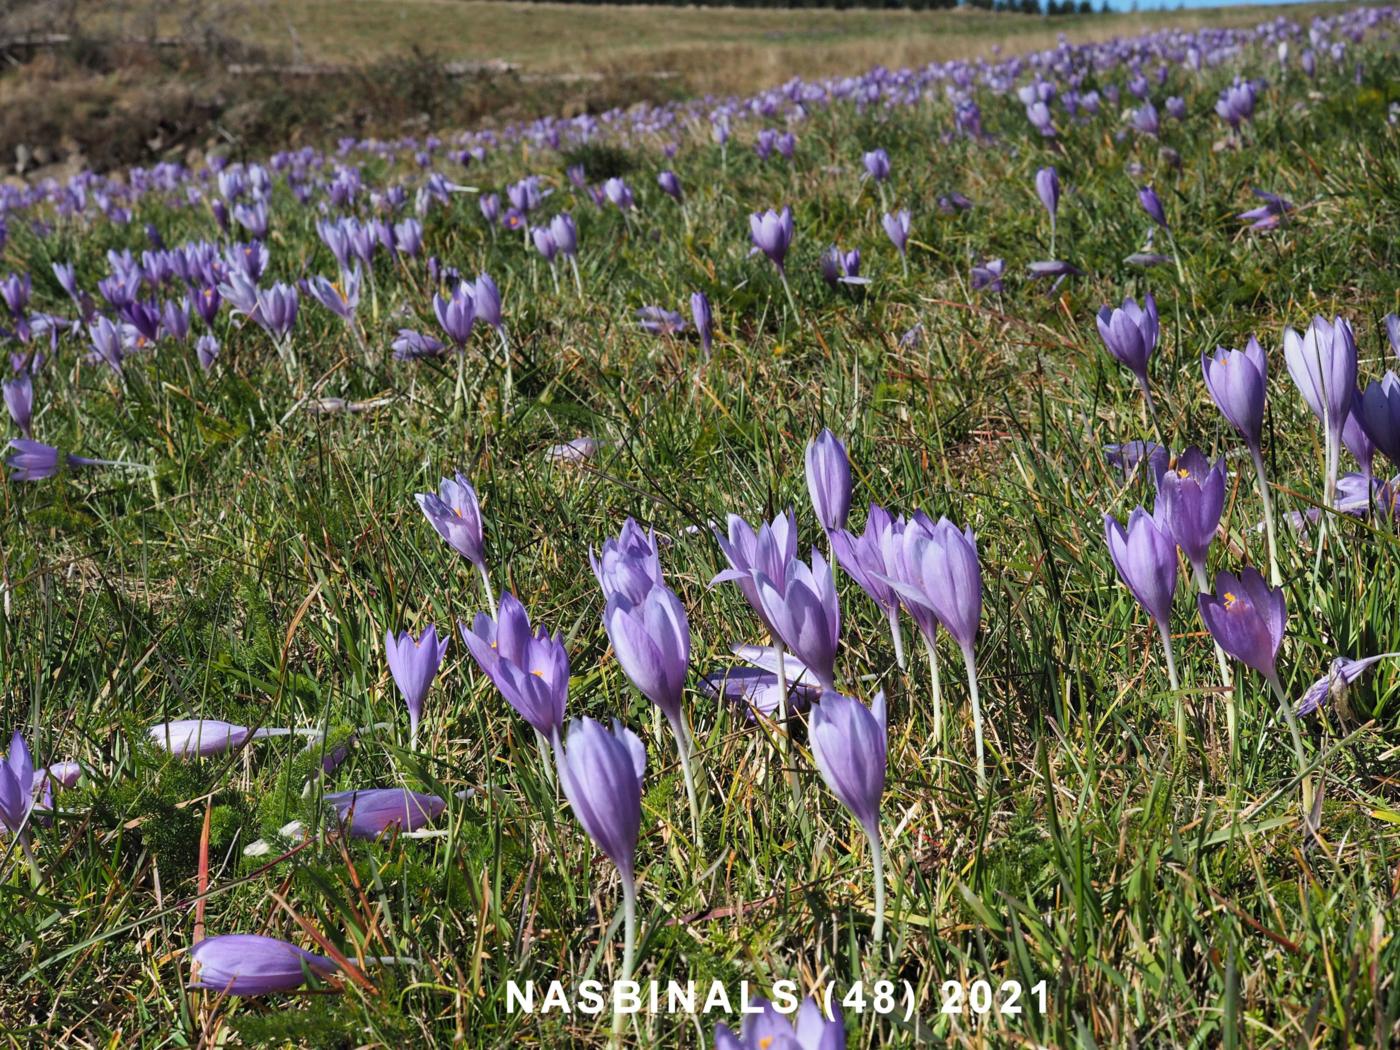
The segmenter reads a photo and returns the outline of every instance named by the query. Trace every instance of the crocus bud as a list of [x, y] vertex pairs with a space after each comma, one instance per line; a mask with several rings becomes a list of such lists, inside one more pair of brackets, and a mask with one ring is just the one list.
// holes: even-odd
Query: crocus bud
[[692, 316], [706, 359], [710, 356], [713, 340], [713, 319], [709, 300], [703, 291], [696, 291], [691, 294], [691, 306]]
[[20, 731], [16, 730], [11, 739], [8, 752], [0, 766], [0, 823], [12, 834], [19, 835], [24, 827], [34, 803], [35, 772], [32, 757]]
[[1361, 427], [1374, 445], [1394, 463], [1400, 463], [1400, 381], [1394, 372], [1388, 371], [1378, 384], [1374, 379], [1360, 395], [1356, 407]]
[[3, 389], [3, 398], [10, 417], [26, 439], [32, 437], [31, 427], [32, 421], [33, 391], [32, 379], [27, 371], [10, 380], [4, 380], [0, 385]]
[[881, 799], [885, 784], [887, 765], [887, 735], [885, 698], [883, 692], [877, 694], [870, 708], [855, 699], [828, 691], [813, 708], [811, 718], [811, 744], [813, 757], [824, 783], [870, 835], [877, 835]]
[[784, 267], [784, 261], [794, 236], [794, 229], [791, 208], [785, 205], [780, 214], [770, 209], [763, 213], [755, 213], [750, 216], [751, 236], [753, 244], [769, 258], [781, 273]]
[[810, 566], [796, 558], [786, 564], [784, 577], [775, 580], [761, 573], [756, 576], [757, 591], [764, 618], [785, 646], [815, 674], [819, 683], [826, 689], [834, 689], [834, 664], [839, 643], [840, 617], [838, 597], [830, 567], [820, 553], [814, 550]]
[[680, 181], [675, 172], [667, 170], [658, 173], [658, 183], [661, 189], [669, 196], [679, 202], [683, 200], [683, 194]]
[[1035, 185], [1038, 196], [1053, 222], [1056, 218], [1061, 192], [1060, 182], [1057, 171], [1052, 165], [1037, 170], [1035, 177]]
[[1214, 357], [1201, 357], [1204, 380], [1211, 397], [1221, 412], [1255, 454], [1260, 451], [1267, 385], [1267, 360], [1262, 345], [1251, 335], [1244, 351], [1217, 347]]
[[580, 718], [570, 723], [566, 741], [555, 735], [555, 754], [560, 783], [577, 819], [594, 842], [613, 862], [627, 887], [634, 885], [635, 856], [641, 821], [641, 786], [646, 764], [645, 747], [632, 732], [615, 719], [611, 732], [592, 718]]
[[805, 468], [807, 487], [817, 518], [826, 532], [844, 528], [850, 509], [852, 484], [849, 460], [844, 444], [828, 429], [824, 429], [807, 446], [805, 454]]
[[641, 602], [634, 602], [628, 595], [616, 594], [609, 598], [604, 614], [604, 624], [619, 664], [636, 688], [662, 711], [674, 727], [682, 726], [681, 705], [690, 656], [690, 630], [685, 610], [673, 592], [662, 584], [651, 587]]
[[868, 176], [878, 183], [882, 183], [888, 180], [891, 170], [888, 154], [883, 148], [877, 148], [876, 150], [865, 152], [863, 156], [863, 164]]
[[417, 639], [405, 631], [396, 635], [387, 631], [385, 637], [386, 657], [392, 675], [409, 711], [411, 737], [416, 739], [424, 702], [447, 649], [448, 641], [446, 637], [439, 640], [435, 626], [430, 624]]
[[1104, 516], [1105, 534], [1110, 554], [1119, 576], [1140, 604], [1161, 628], [1169, 623], [1172, 602], [1177, 584], [1176, 544], [1167, 528], [1140, 506], [1130, 514], [1127, 531], [1109, 514]]
[[1114, 309], [1104, 305], [1096, 317], [1098, 330], [1108, 351], [1121, 363], [1132, 371], [1144, 386], [1148, 383], [1147, 371], [1149, 358], [1156, 346], [1159, 329], [1157, 309], [1152, 295], [1148, 292], [1141, 307], [1132, 297], [1126, 298], [1121, 307]]
[[267, 936], [252, 934], [234, 934], [204, 938], [189, 950], [195, 967], [192, 987], [208, 989], [223, 995], [256, 996], [295, 990], [305, 983], [308, 973], [325, 976], [336, 971], [337, 965], [329, 959], [306, 951], [288, 942]]
[[1145, 212], [1157, 223], [1164, 228], [1168, 226], [1163, 205], [1160, 199], [1151, 185], [1138, 190], [1138, 199]]

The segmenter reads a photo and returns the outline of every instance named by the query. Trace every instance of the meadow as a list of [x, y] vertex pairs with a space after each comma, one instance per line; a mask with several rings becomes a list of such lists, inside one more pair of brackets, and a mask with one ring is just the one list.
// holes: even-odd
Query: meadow
[[[411, 135], [0, 187], [0, 318], [9, 446], [0, 459], [0, 1031], [12, 1046], [543, 1046], [1392, 1047], [1400, 1038], [1400, 691], [1396, 688], [1400, 418], [1400, 63], [1396, 9], [1356, 7], [1240, 28], [1171, 29], [1002, 57], [968, 58], [466, 132]], [[726, 992], [715, 1008], [667, 1009], [668, 981]], [[660, 1006], [614, 1013], [625, 979], [660, 983]], [[787, 1014], [812, 994], [838, 1021], [740, 1012], [757, 995]]]

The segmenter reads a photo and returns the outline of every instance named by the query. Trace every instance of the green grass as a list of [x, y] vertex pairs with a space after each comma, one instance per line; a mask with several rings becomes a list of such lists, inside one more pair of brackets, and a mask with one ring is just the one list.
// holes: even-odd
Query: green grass
[[[209, 375], [174, 348], [128, 366], [124, 390], [69, 345], [39, 381], [36, 436], [81, 453], [150, 463], [155, 476], [92, 472], [0, 488], [4, 734], [23, 726], [40, 761], [75, 756], [99, 772], [34, 839], [44, 882], [34, 888], [18, 850], [0, 864], [0, 1028], [14, 1045], [189, 1045], [237, 1035], [246, 1045], [602, 1045], [608, 1020], [507, 1013], [506, 980], [607, 978], [621, 963], [618, 881], [543, 774], [533, 737], [453, 639], [416, 752], [381, 650], [384, 630], [469, 619], [483, 604], [474, 574], [438, 541], [411, 498], [461, 468], [483, 493], [493, 579], [569, 640], [572, 714], [623, 718], [648, 744], [640, 867], [642, 978], [727, 982], [909, 980], [919, 1001], [913, 1020], [847, 1016], [852, 1046], [1389, 1046], [1400, 1026], [1396, 670], [1386, 663], [1305, 729], [1316, 778], [1325, 785], [1320, 843], [1303, 840], [1289, 739], [1259, 676], [1236, 667], [1242, 755], [1228, 761], [1219, 672], [1183, 582], [1174, 625], [1193, 744], [1178, 756], [1157, 633], [1115, 577], [1102, 540], [1102, 513], [1122, 516], [1151, 493], [1110, 473], [1102, 445], [1151, 434], [1132, 381], [1105, 356], [1092, 321], [1099, 304], [1153, 290], [1164, 329], [1151, 374], [1170, 443], [1232, 453], [1240, 447], [1202, 389], [1199, 352], [1258, 334], [1272, 355], [1267, 454], [1283, 512], [1320, 499], [1321, 434], [1285, 375], [1280, 332], [1318, 312], [1354, 320], [1366, 378], [1390, 366], [1380, 318], [1399, 306], [1400, 142], [1385, 120], [1400, 70], [1394, 55], [1368, 49], [1363, 84], [1346, 75], [1271, 87], [1242, 149], [1211, 149], [1224, 132], [1205, 112], [1231, 70], [1171, 82], [1198, 115], [1163, 132], [1180, 170], [1150, 140], [1115, 144], [1106, 118], [1047, 143], [1030, 134], [1018, 104], [984, 104], [999, 149], [938, 140], [951, 120], [942, 102], [894, 115], [836, 110], [805, 122], [793, 166], [693, 142], [672, 163], [688, 188], [689, 230], [653, 182], [659, 158], [637, 153], [631, 178], [643, 207], [631, 224], [572, 199], [558, 164], [556, 197], [580, 222], [582, 299], [507, 234], [493, 241], [468, 197], [430, 216], [427, 249], [470, 273], [487, 268], [502, 285], [517, 363], [510, 410], [478, 335], [459, 402], [452, 362], [363, 367], [342, 324], [304, 302], [294, 390], [262, 333], [220, 319], [224, 355]], [[632, 515], [671, 538], [661, 559], [694, 624], [696, 672], [726, 663], [731, 642], [764, 639], [734, 587], [706, 588], [723, 561], [712, 540], [685, 527], [796, 507], [805, 545], [819, 539], [803, 487], [802, 446], [824, 424], [847, 437], [856, 476], [856, 526], [867, 502], [946, 514], [978, 531], [988, 594], [978, 649], [992, 763], [989, 791], [975, 790], [964, 688], [945, 645], [945, 692], [959, 714], [946, 750], [935, 748], [922, 661], [899, 674], [881, 616], [843, 575], [841, 680], [867, 700], [879, 683], [890, 698], [890, 780], [883, 807], [891, 912], [885, 945], [870, 944], [871, 883], [864, 837], [819, 782], [799, 729], [794, 760], [802, 801], [792, 805], [772, 743], [738, 712], [691, 693], [704, 815], [701, 848], [693, 840], [673, 744], [610, 655], [586, 554]], [[316, 809], [300, 792], [309, 760], [283, 739], [196, 764], [165, 761], [141, 742], [150, 722], [195, 714], [255, 725], [371, 726], [326, 789], [403, 783], [452, 797], [441, 839], [313, 843], [286, 857], [244, 858], [243, 846]], [[1279, 666], [1296, 694], [1334, 657], [1400, 649], [1400, 551], [1392, 525], [1346, 521], [1322, 555], [1284, 527], [1282, 555], [1291, 620]], [[314, 947], [297, 915], [349, 956], [411, 956], [419, 965], [367, 969], [373, 990], [339, 981], [323, 994], [230, 1002], [184, 990], [205, 813], [209, 815], [207, 933], [268, 932]], [[14, 222], [3, 265], [34, 270], [39, 302], [67, 313], [47, 262], [68, 257], [92, 288], [109, 247], [140, 247], [144, 221], [158, 221], [169, 243], [214, 232], [205, 216], [153, 207], [126, 228], [64, 226], [43, 242]], [[404, 324], [433, 327], [425, 275], [381, 259], [362, 317], [376, 348]], [[975, 1022], [938, 1012], [943, 981], [1046, 981], [1050, 1009]], [[714, 356], [635, 331], [636, 307], [680, 304], [698, 287], [712, 298], [720, 331]], [[748, 255], [747, 213], [792, 203], [799, 235], [789, 265], [803, 319], [793, 322], [771, 266]], [[1066, 183], [1056, 253], [1087, 271], [1051, 296], [1021, 275], [1049, 249], [1032, 173], [1050, 162]], [[891, 151], [891, 198], [915, 214], [908, 281], [879, 228], [879, 200], [858, 182], [861, 149]], [[1213, 550], [1213, 569], [1263, 561], [1258, 502], [1243, 462], [1232, 458], [1228, 543]], [[331, 271], [308, 211], [277, 197], [272, 276]], [[1150, 179], [1165, 199], [1186, 275], [1123, 266], [1148, 230], [1133, 188]], [[628, 1037], [637, 1046], [707, 1046], [715, 1019], [642, 1018]], [[870, 290], [828, 292], [815, 264], [831, 240], [864, 250]], [[1297, 202], [1296, 220], [1266, 236], [1240, 231], [1254, 184]], [[361, 416], [283, 415], [313, 383], [319, 395], [395, 401]], [[1005, 295], [969, 295], [969, 262], [1003, 255], [1009, 266]], [[548, 464], [544, 449], [584, 433], [604, 444], [586, 466]], [[473, 176], [491, 189], [551, 161], [505, 154]], [[935, 196], [957, 188], [977, 203], [960, 217], [937, 214]], [[917, 321], [929, 338], [912, 349], [896, 342]]]

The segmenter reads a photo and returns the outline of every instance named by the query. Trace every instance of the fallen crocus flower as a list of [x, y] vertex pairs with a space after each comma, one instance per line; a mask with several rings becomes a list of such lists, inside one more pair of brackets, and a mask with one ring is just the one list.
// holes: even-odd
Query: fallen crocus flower
[[[714, 670], [702, 676], [699, 682], [700, 688], [713, 698], [721, 698], [744, 705], [751, 721], [760, 715], [768, 720], [779, 714], [781, 693], [777, 674], [757, 667], [732, 667]], [[820, 688], [810, 682], [788, 682], [788, 711], [805, 710], [820, 694]], [[766, 653], [771, 655], [772, 649], [764, 649]]]
[[190, 986], [235, 996], [256, 996], [295, 990], [303, 985], [311, 974], [323, 977], [335, 972], [339, 967], [329, 959], [306, 951], [288, 942], [258, 934], [233, 934], [205, 938], [191, 948], [195, 976]]
[[153, 725], [147, 731], [147, 736], [154, 745], [179, 757], [209, 757], [239, 747], [246, 741], [293, 735], [320, 736], [322, 731], [315, 729], [289, 728], [265, 728], [253, 729], [218, 720], [206, 719], [184, 719]]
[[1250, 224], [1250, 228], [1259, 231], [1269, 230], [1277, 227], [1286, 215], [1294, 209], [1294, 205], [1283, 197], [1270, 192], [1255, 188], [1253, 194], [1264, 201], [1263, 205], [1238, 214], [1237, 218]]
[[547, 459], [553, 462], [566, 463], [580, 463], [590, 459], [597, 454], [600, 446], [596, 440], [590, 437], [577, 437], [567, 442], [550, 446], [545, 453]]
[[1383, 659], [1400, 656], [1400, 652], [1389, 652], [1361, 659], [1337, 657], [1333, 660], [1326, 674], [1310, 685], [1294, 705], [1294, 714], [1298, 716], [1309, 714], [1319, 709], [1325, 702], [1337, 700], [1344, 696], [1349, 686], [1358, 679], [1372, 666]]
[[416, 792], [403, 788], [383, 788], [379, 789], [352, 790], [326, 794], [323, 799], [335, 809], [338, 819], [352, 838], [377, 838], [392, 827], [409, 833], [434, 820], [446, 810], [446, 802], [438, 796]]
[[665, 336], [678, 334], [686, 330], [687, 324], [681, 314], [655, 305], [648, 305], [637, 310], [638, 323], [642, 330], [654, 335]]

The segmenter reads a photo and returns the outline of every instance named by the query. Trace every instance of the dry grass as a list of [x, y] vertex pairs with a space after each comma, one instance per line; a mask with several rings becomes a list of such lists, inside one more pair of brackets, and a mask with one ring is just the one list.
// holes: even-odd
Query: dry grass
[[[964, 10], [918, 12], [645, 7], [437, 0], [251, 0], [239, 14], [244, 39], [301, 62], [365, 65], [417, 49], [430, 56], [471, 61], [502, 59], [535, 73], [598, 73], [664, 71], [679, 73], [692, 92], [752, 91], [789, 78], [859, 72], [878, 64], [894, 68], [989, 53], [995, 44], [1014, 52], [1053, 46], [1061, 31], [1077, 42], [1164, 27], [1184, 28], [1256, 24], [1269, 16], [1270, 8], [1251, 7], [1044, 19]], [[123, 6], [102, 5], [86, 17], [150, 27], [150, 0], [135, 0]], [[159, 16], [155, 22], [161, 32], [179, 31], [175, 16]], [[1293, 17], [1305, 17], [1324, 4], [1287, 7]]]

